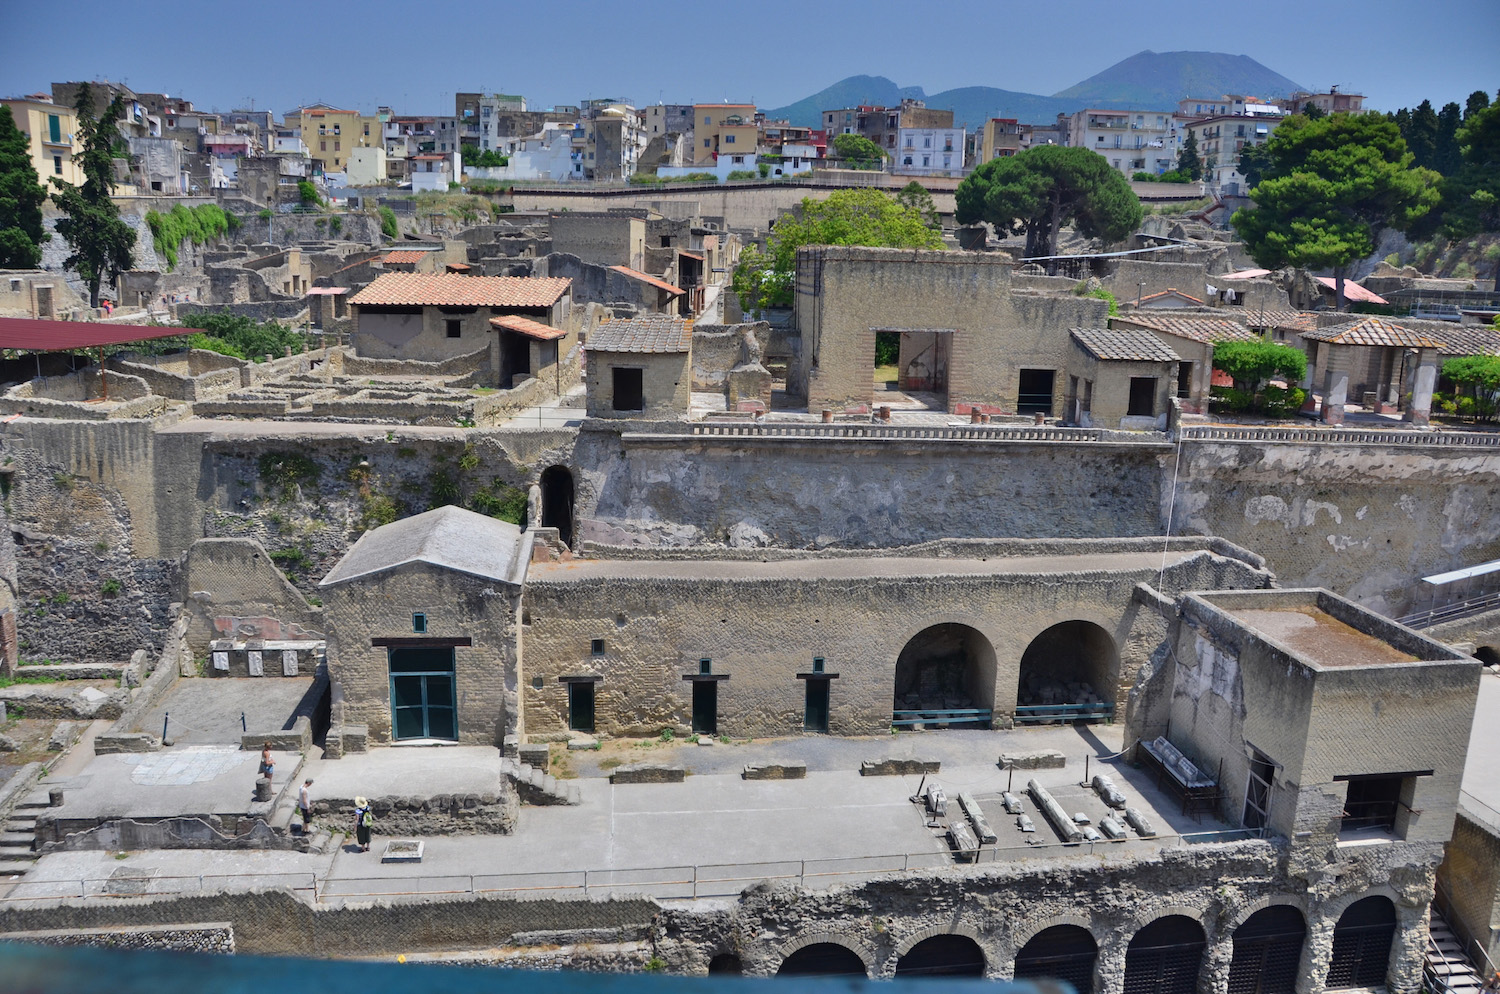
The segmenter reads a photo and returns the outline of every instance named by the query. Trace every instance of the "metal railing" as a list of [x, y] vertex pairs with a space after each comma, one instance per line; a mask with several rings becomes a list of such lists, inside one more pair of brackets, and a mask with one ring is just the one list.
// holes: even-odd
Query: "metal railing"
[[1493, 593], [1473, 598], [1425, 611], [1413, 613], [1396, 619], [1397, 623], [1414, 628], [1426, 628], [1443, 622], [1459, 619], [1500, 607], [1500, 593]]
[[1108, 440], [1104, 429], [1014, 426], [1006, 425], [909, 426], [837, 423], [767, 423], [703, 422], [690, 425], [690, 436], [805, 439], [818, 438], [856, 439], [1000, 441], [1045, 441], [1098, 442]]
[[1179, 437], [1186, 441], [1310, 442], [1344, 444], [1471, 447], [1500, 447], [1500, 432], [1463, 431], [1459, 432], [1387, 430], [1381, 429], [1258, 427], [1204, 427], [1181, 427]]
[[1235, 829], [1076, 843], [1042, 842], [1020, 846], [983, 846], [962, 865], [950, 851], [619, 869], [569, 870], [487, 874], [445, 874], [349, 878], [319, 878], [314, 874], [245, 874], [63, 880], [23, 880], [0, 887], [0, 905], [7, 901], [152, 897], [219, 890], [279, 888], [312, 894], [319, 903], [381, 897], [430, 897], [511, 894], [522, 896], [605, 896], [622, 893], [664, 899], [687, 899], [736, 896], [753, 883], [765, 881], [793, 881], [800, 887], [817, 888], [893, 873], [957, 868], [968, 865], [1026, 859], [1052, 859], [1069, 855], [1137, 854], [1194, 845], [1245, 841], [1263, 837], [1258, 829]]

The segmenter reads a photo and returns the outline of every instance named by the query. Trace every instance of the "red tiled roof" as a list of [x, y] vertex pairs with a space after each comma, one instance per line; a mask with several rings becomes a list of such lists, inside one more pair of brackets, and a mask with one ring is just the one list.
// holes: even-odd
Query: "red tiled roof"
[[1302, 332], [1299, 337], [1334, 344], [1413, 348], [1443, 348], [1445, 343], [1380, 318], [1371, 317], [1352, 323], [1327, 326], [1313, 331]]
[[535, 307], [550, 307], [570, 289], [571, 278], [497, 277], [480, 277], [446, 273], [440, 274], [384, 273], [349, 300], [354, 305]]
[[33, 351], [53, 351], [119, 344], [191, 333], [191, 329], [166, 326], [115, 324], [42, 320], [0, 317], [0, 348]]
[[616, 265], [609, 268], [626, 276], [667, 291], [673, 294], [685, 294], [685, 290], [665, 281], [622, 265]]
[[566, 336], [566, 329], [555, 328], [522, 316], [512, 315], [506, 315], [490, 318], [489, 323], [493, 328], [509, 330], [538, 340], [547, 341], [557, 340]]
[[[1359, 284], [1346, 279], [1344, 286], [1345, 300], [1382, 304], [1389, 303], [1384, 298], [1368, 290]], [[1336, 279], [1332, 277], [1314, 277], [1317, 281], [1329, 290], [1336, 292]]]
[[414, 263], [419, 262], [426, 258], [431, 250], [392, 250], [380, 259], [385, 263]]
[[678, 254], [702, 262], [705, 260], [703, 255], [683, 250], [679, 250]]

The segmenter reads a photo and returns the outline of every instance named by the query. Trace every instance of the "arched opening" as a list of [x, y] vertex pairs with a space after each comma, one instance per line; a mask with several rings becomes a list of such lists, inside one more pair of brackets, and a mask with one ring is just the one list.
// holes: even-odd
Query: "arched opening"
[[542, 519], [541, 526], [557, 528], [561, 542], [569, 547], [573, 544], [574, 484], [571, 472], [564, 466], [551, 466], [541, 474], [540, 484], [542, 503]]
[[1337, 989], [1379, 986], [1385, 983], [1397, 920], [1394, 905], [1385, 896], [1371, 896], [1354, 903], [1342, 913], [1334, 930], [1327, 985], [1328, 989]]
[[1097, 943], [1089, 931], [1077, 925], [1062, 924], [1047, 928], [1031, 938], [1017, 954], [1014, 974], [1016, 979], [1054, 979], [1069, 982], [1079, 994], [1093, 994]]
[[711, 958], [708, 965], [708, 974], [713, 975], [717, 974], [726, 975], [741, 975], [743, 971], [743, 966], [740, 956], [730, 953], [721, 953]]
[[920, 941], [898, 959], [895, 972], [896, 977], [963, 976], [971, 977], [984, 977], [986, 964], [983, 951], [973, 939], [963, 935], [941, 934]]
[[1206, 943], [1205, 935], [1201, 925], [1193, 919], [1182, 915], [1172, 915], [1155, 920], [1136, 933], [1127, 949], [1123, 994], [1193, 994], [1197, 991], [1200, 966]]
[[1233, 937], [1233, 953], [1228, 984], [1228, 994], [1293, 994], [1306, 932], [1305, 920], [1298, 908], [1288, 905], [1274, 905], [1256, 912], [1235, 930]]
[[896, 664], [893, 712], [893, 724], [899, 726], [989, 728], [994, 698], [996, 664], [994, 650], [987, 637], [972, 627], [953, 622], [929, 627], [915, 635], [901, 651]]
[[783, 961], [776, 976], [796, 976], [819, 975], [868, 977], [865, 964], [857, 954], [847, 947], [836, 943], [824, 942], [810, 944], [795, 951]]
[[1493, 646], [1479, 646], [1472, 655], [1486, 666], [1500, 666], [1500, 650]]
[[1076, 620], [1053, 625], [1035, 637], [1028, 646], [1020, 660], [1017, 722], [1028, 722], [1105, 718], [1114, 704], [1118, 675], [1118, 653], [1113, 639], [1105, 629], [1091, 622]]

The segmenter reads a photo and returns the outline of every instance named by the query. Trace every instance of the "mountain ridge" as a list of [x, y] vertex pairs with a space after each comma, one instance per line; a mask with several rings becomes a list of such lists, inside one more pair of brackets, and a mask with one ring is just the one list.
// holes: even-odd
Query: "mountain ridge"
[[848, 77], [788, 105], [767, 110], [768, 117], [784, 118], [799, 126], [821, 127], [821, 111], [864, 104], [896, 106], [903, 96], [924, 100], [929, 108], [955, 110], [955, 122], [974, 130], [990, 117], [1016, 118], [1026, 123], [1050, 123], [1058, 113], [1070, 113], [1085, 108], [1170, 110], [1185, 96], [1217, 97], [1225, 93], [1244, 93], [1267, 97], [1284, 95], [1301, 86], [1247, 56], [1208, 52], [1178, 52], [1158, 53], [1147, 50], [1129, 57], [1051, 96], [986, 86], [959, 87], [927, 95], [921, 86], [901, 87], [885, 76], [859, 75]]

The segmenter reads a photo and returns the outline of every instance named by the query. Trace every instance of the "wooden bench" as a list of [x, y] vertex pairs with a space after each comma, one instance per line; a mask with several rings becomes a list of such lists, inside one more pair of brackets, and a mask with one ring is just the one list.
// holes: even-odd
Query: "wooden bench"
[[991, 724], [994, 712], [990, 709], [921, 709], [919, 710], [895, 710], [890, 724], [895, 727], [934, 724], [977, 724], [987, 727]]
[[1018, 724], [1061, 720], [1100, 721], [1112, 724], [1114, 719], [1115, 705], [1110, 703], [1097, 704], [1063, 704], [1016, 706], [1014, 720]]

